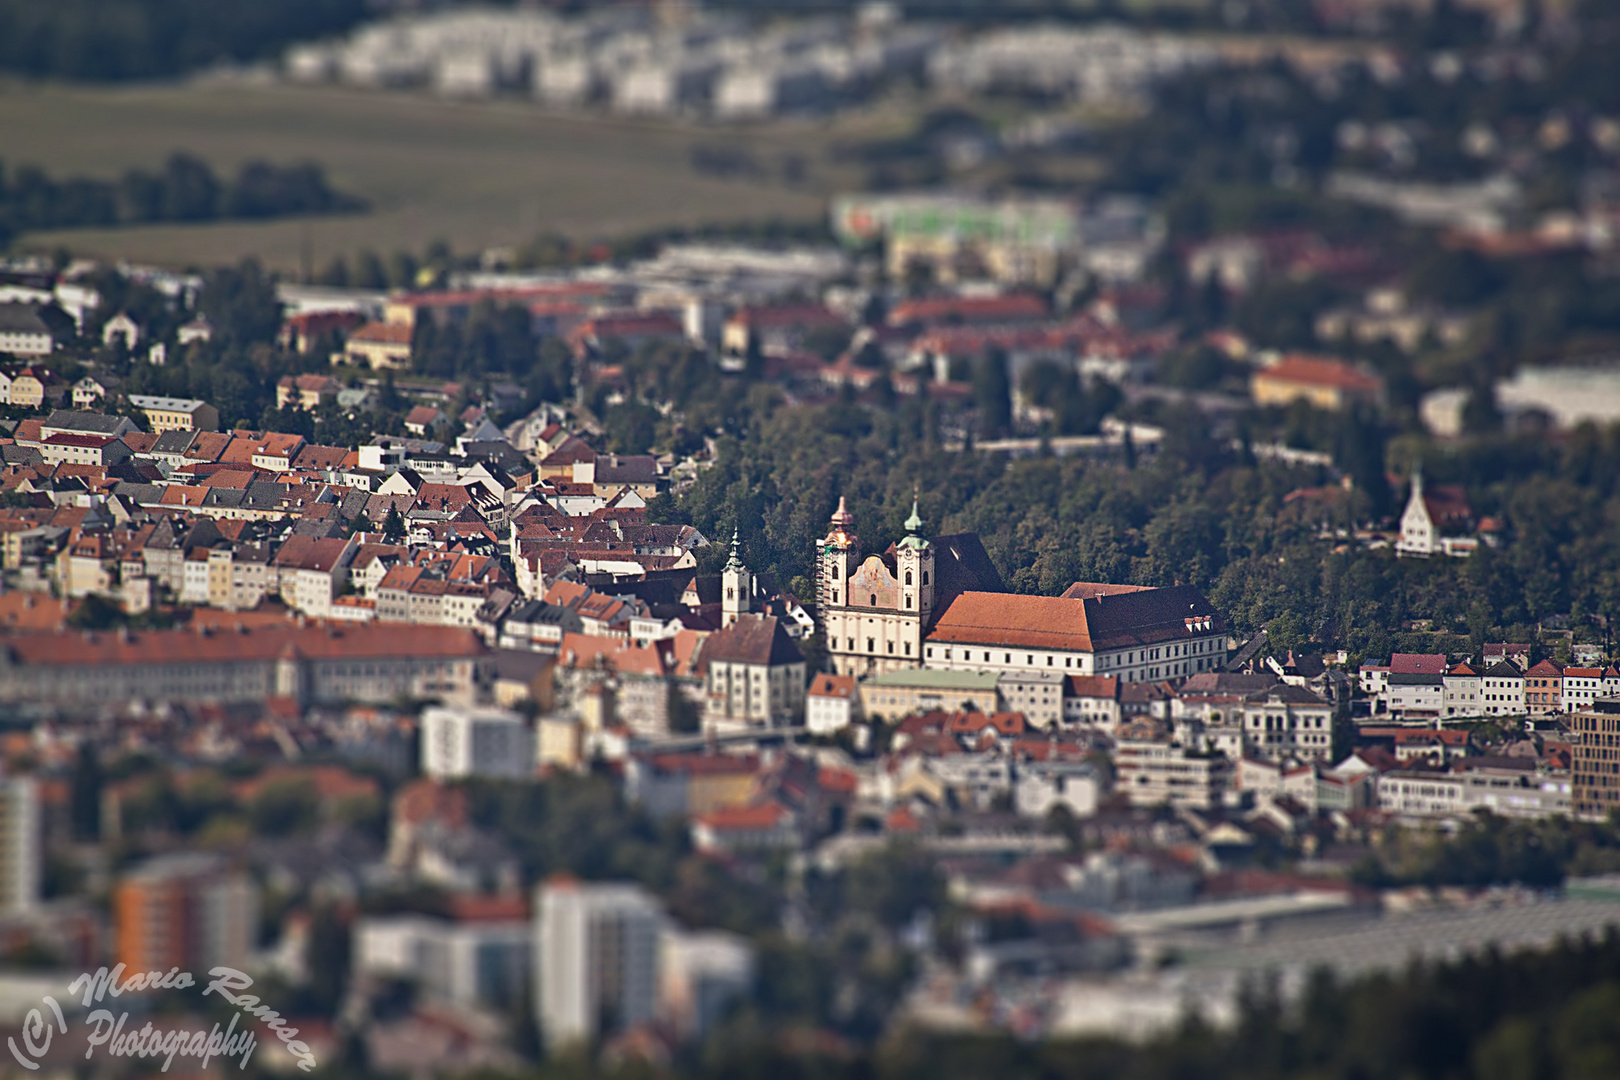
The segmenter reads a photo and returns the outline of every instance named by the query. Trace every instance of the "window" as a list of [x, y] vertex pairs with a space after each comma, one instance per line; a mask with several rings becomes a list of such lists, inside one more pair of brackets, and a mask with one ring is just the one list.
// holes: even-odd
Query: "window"
[[870, 601], [869, 606], [877, 606], [877, 598], [875, 594], [870, 594]]
[[912, 598], [908, 593], [904, 598], [904, 606], [908, 611], [912, 606]]
[[887, 644], [887, 652], [892, 655], [894, 652], [894, 642], [890, 640]]
[[905, 573], [904, 583], [909, 586], [913, 584], [913, 575], [912, 571], [908, 569]]
[[925, 570], [922, 571], [921, 584], [925, 586], [929, 585], [930, 579], [929, 571]]
[[869, 653], [875, 652], [875, 639], [869, 637], [867, 640], [867, 649]]

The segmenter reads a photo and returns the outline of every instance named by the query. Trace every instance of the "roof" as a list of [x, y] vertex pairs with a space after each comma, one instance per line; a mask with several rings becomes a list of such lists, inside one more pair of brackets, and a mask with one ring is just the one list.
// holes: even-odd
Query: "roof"
[[1118, 696], [1119, 684], [1117, 677], [1092, 675], [1069, 675], [1066, 696], [1077, 697], [1100, 698], [1116, 700]]
[[1440, 675], [1445, 673], [1449, 665], [1446, 654], [1415, 654], [1393, 653], [1388, 667], [1391, 674], [1423, 674]]
[[1277, 685], [1250, 693], [1245, 698], [1246, 702], [1262, 705], [1274, 700], [1284, 704], [1328, 707], [1330, 703], [1319, 695], [1303, 687], [1279, 682]]
[[66, 410], [57, 409], [52, 411], [41, 424], [40, 428], [54, 428], [66, 430], [81, 434], [116, 435], [120, 426], [128, 426], [124, 417], [88, 411]]
[[883, 688], [891, 687], [932, 690], [980, 691], [994, 691], [998, 684], [999, 675], [995, 672], [963, 671], [917, 668], [896, 670], [868, 677], [861, 685], [868, 687]]
[[411, 326], [372, 322], [359, 327], [351, 333], [348, 340], [352, 343], [411, 345], [413, 334]]
[[703, 665], [716, 661], [773, 666], [805, 662], [803, 655], [778, 618], [767, 615], [742, 614], [735, 623], [713, 634], [703, 643], [699, 658]]
[[201, 399], [191, 399], [150, 395], [129, 395], [128, 399], [131, 404], [140, 409], [192, 413], [208, 404]]
[[1255, 381], [1263, 380], [1292, 383], [1297, 385], [1330, 388], [1371, 395], [1380, 393], [1383, 385], [1381, 379], [1342, 361], [1327, 358], [1290, 355], [1270, 367], [1255, 372]]
[[269, 661], [290, 651], [311, 659], [466, 657], [482, 655], [486, 651], [474, 631], [461, 628], [403, 624], [337, 626], [279, 623], [205, 632], [193, 629], [119, 633], [70, 633], [11, 637], [0, 644], [0, 653], [16, 664], [71, 667]]
[[937, 620], [928, 640], [993, 646], [1087, 652], [1183, 638], [1194, 632], [1213, 632], [1224, 629], [1224, 621], [1197, 589], [1185, 585], [1165, 588], [1105, 594], [1083, 599], [972, 592], [960, 594]]
[[843, 699], [847, 700], [853, 697], [857, 688], [857, 682], [853, 676], [821, 673], [816, 675], [807, 693], [810, 697]]

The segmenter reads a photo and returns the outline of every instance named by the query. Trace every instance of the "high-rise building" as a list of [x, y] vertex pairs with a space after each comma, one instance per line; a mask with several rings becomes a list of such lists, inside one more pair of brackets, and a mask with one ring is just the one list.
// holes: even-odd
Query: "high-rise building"
[[536, 901], [536, 993], [538, 1025], [550, 1052], [632, 1029], [653, 1020], [658, 998], [660, 941], [665, 919], [655, 899], [635, 885], [586, 883], [556, 878], [538, 887]]
[[204, 972], [214, 966], [244, 967], [252, 950], [257, 930], [257, 894], [250, 880], [215, 856], [192, 853], [162, 856], [146, 863], [119, 882], [112, 897], [117, 959], [136, 971], [180, 969]]
[[0, 915], [26, 911], [34, 906], [39, 900], [42, 856], [38, 788], [32, 777], [0, 777]]
[[1580, 818], [1601, 818], [1620, 807], [1620, 699], [1609, 698], [1596, 700], [1589, 708], [1572, 714], [1570, 720], [1574, 738], [1571, 775], [1573, 813]]
[[534, 774], [536, 757], [533, 734], [524, 718], [516, 713], [491, 708], [451, 708], [434, 706], [424, 710], [421, 720], [421, 768], [426, 776], [440, 780], [473, 777], [521, 778]]

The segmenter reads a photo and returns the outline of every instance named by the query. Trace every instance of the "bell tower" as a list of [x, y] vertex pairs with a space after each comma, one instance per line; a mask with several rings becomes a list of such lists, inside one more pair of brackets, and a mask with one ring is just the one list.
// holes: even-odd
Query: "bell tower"
[[740, 557], [738, 533], [735, 529], [729, 557], [722, 574], [722, 627], [728, 627], [737, 622], [740, 614], [750, 612], [753, 583], [751, 571], [745, 566]]
[[900, 615], [915, 617], [921, 626], [926, 626], [931, 618], [935, 585], [935, 549], [929, 540], [920, 534], [924, 524], [919, 513], [918, 502], [915, 495], [912, 510], [905, 524], [907, 535], [896, 544], [896, 574], [900, 587]]
[[853, 531], [854, 517], [847, 509], [845, 498], [841, 496], [838, 507], [830, 520], [829, 532], [819, 545], [818, 564], [820, 592], [816, 600], [825, 610], [845, 606], [850, 602], [845, 594], [848, 580], [858, 567], [860, 556], [859, 536]]

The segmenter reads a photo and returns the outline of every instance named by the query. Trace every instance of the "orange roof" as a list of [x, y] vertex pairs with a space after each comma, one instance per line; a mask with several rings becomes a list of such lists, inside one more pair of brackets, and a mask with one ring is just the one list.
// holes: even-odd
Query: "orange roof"
[[1083, 600], [1012, 594], [965, 592], [957, 597], [943, 614], [929, 635], [929, 641], [950, 643], [955, 642], [1090, 652], [1092, 644], [1085, 617]]
[[1290, 383], [1303, 386], [1326, 387], [1373, 395], [1382, 391], [1382, 380], [1345, 362], [1329, 358], [1289, 355], [1274, 365], [1256, 372], [1255, 379]]
[[311, 659], [342, 660], [388, 657], [393, 659], [480, 656], [486, 651], [475, 633], [465, 628], [402, 624], [328, 625], [312, 624], [301, 627], [287, 621], [255, 627], [243, 620], [243, 629], [204, 633], [193, 630], [164, 630], [127, 633], [67, 633], [21, 636], [5, 639], [0, 646], [9, 650], [16, 664], [73, 667], [269, 661], [290, 651]]
[[854, 698], [857, 687], [856, 679], [852, 676], [820, 673], [814, 679], [808, 691], [808, 696], [836, 698], [847, 700]]
[[726, 807], [698, 816], [697, 821], [713, 830], [733, 830], [743, 831], [778, 827], [788, 816], [788, 810], [779, 803], [771, 801], [752, 806]]
[[411, 345], [413, 334], [411, 326], [374, 322], [358, 327], [349, 336], [349, 342], [406, 345]]

